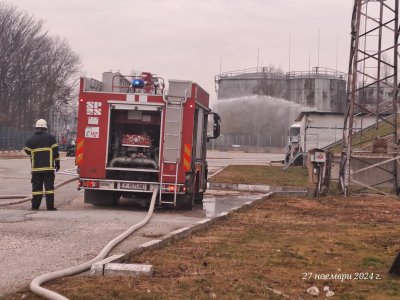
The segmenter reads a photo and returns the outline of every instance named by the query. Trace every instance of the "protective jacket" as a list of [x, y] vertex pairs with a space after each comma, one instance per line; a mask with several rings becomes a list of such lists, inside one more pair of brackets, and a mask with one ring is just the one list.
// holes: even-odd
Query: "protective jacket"
[[34, 134], [26, 143], [24, 150], [26, 154], [30, 155], [31, 159], [31, 168], [32, 172], [43, 172], [54, 171], [54, 166], [57, 161], [59, 164], [59, 154], [58, 145], [54, 136], [45, 131], [39, 131]]

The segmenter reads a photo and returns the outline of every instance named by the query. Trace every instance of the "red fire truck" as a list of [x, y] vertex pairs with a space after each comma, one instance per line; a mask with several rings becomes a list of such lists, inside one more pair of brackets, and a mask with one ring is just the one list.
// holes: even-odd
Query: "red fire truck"
[[[163, 79], [150, 73], [142, 73], [137, 76], [125, 76], [118, 73], [104, 72], [102, 81], [81, 77], [80, 87], [76, 152], [76, 164], [78, 168], [80, 189], [84, 189], [84, 202], [100, 205], [116, 205], [121, 197], [139, 196], [149, 199], [155, 186], [159, 187], [159, 205], [169, 204], [182, 209], [191, 209], [196, 201], [201, 202], [207, 186], [206, 142], [210, 139], [218, 138], [220, 131], [220, 116], [209, 109], [209, 95], [197, 84], [190, 81], [170, 80], [166, 91]], [[207, 136], [207, 129], [209, 115], [213, 122], [212, 136]]]

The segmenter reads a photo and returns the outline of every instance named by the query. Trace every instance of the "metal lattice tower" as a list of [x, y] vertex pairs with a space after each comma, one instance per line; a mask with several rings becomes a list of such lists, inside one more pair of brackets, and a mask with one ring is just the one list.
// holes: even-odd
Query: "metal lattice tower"
[[[349, 193], [349, 185], [377, 191], [383, 185], [392, 186], [395, 192], [399, 192], [397, 174], [399, 163], [399, 152], [397, 128], [398, 80], [398, 38], [399, 33], [398, 14], [399, 0], [354, 0], [354, 4], [351, 27], [352, 31], [347, 88], [347, 110], [345, 115], [342, 150], [339, 175], [340, 185], [346, 197]], [[379, 172], [385, 174], [376, 182], [371, 182], [367, 175], [374, 167]], [[362, 127], [363, 118], [373, 118], [373, 125], [366, 128]]]

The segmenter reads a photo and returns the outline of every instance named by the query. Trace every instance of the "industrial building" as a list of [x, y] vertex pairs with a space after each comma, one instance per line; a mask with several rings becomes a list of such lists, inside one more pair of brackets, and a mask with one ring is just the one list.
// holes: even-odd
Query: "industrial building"
[[270, 68], [263, 67], [222, 73], [215, 77], [216, 90], [218, 100], [222, 100], [226, 99], [252, 95], [266, 95], [287, 100], [298, 104], [305, 109], [311, 109], [316, 111], [331, 112], [339, 112], [344, 113], [346, 106], [346, 77], [344, 73], [326, 68], [318, 67], [314, 67], [311, 71], [289, 72], [285, 74], [281, 72], [270, 72]]

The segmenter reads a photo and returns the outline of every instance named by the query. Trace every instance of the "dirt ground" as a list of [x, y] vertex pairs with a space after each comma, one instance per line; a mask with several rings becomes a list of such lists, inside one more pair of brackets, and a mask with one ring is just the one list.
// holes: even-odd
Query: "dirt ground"
[[[291, 197], [266, 199], [252, 207], [230, 214], [226, 219], [218, 221], [206, 231], [195, 234], [184, 240], [178, 241], [165, 248], [145, 253], [133, 258], [131, 262], [152, 264], [154, 268], [153, 277], [139, 277], [93, 278], [85, 276], [77, 276], [56, 281], [45, 285], [71, 299], [288, 299], [326, 299], [326, 293], [322, 290], [326, 286], [335, 293], [333, 299], [400, 299], [400, 279], [396, 276], [389, 275], [388, 271], [400, 249], [400, 202], [394, 198], [368, 195], [356, 197], [295, 198]], [[0, 299], [38, 299], [26, 290]], [[316, 286], [321, 294], [316, 297], [310, 296], [305, 291], [312, 286]]]

